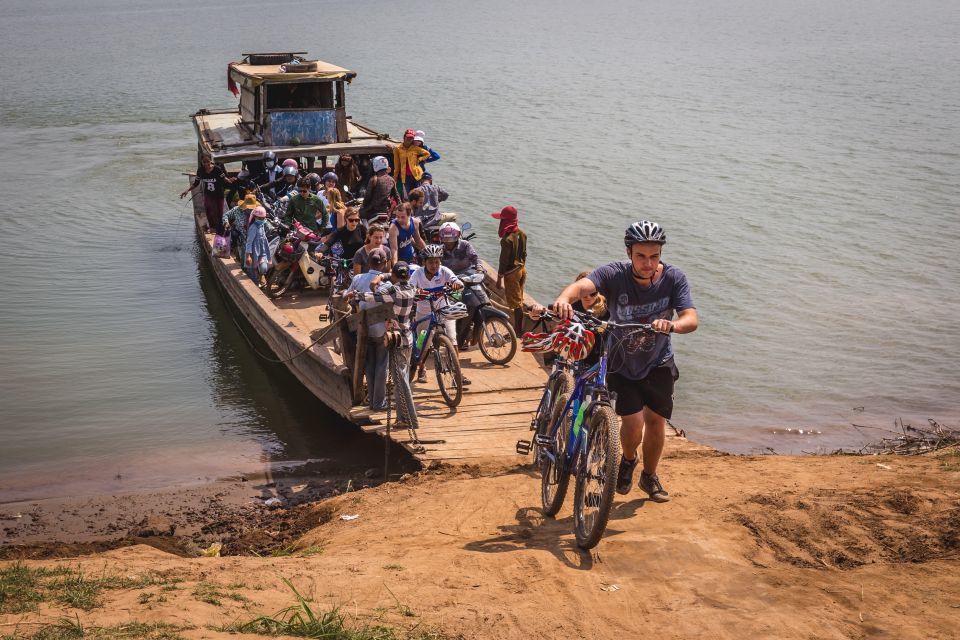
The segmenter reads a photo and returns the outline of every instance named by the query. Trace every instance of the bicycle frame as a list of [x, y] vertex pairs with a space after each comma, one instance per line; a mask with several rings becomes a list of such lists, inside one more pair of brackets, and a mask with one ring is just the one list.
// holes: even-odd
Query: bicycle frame
[[[577, 371], [578, 368], [575, 364], [575, 379], [574, 388], [555, 424], [551, 425], [549, 433], [549, 441], [554, 443], [558, 431], [562, 425], [564, 416], [570, 411], [570, 428], [564, 459], [567, 471], [574, 471], [576, 461], [588, 438], [588, 424], [596, 406], [611, 406], [612, 399], [606, 385], [608, 354], [610, 342], [605, 335], [601, 359], [594, 365], [584, 371]], [[540, 447], [540, 454], [549, 458], [556, 467], [558, 462], [556, 454], [550, 447]], [[587, 386], [591, 387], [588, 393]]]
[[[411, 357], [411, 363], [417, 367], [421, 366], [425, 360], [426, 356], [432, 348], [435, 332], [438, 326], [443, 330], [443, 326], [436, 315], [435, 299], [431, 297], [428, 299], [431, 311], [429, 316], [425, 316], [418, 321], [413, 322], [412, 329], [414, 338]], [[419, 326], [424, 322], [428, 323], [425, 336], [422, 344], [418, 347]]]

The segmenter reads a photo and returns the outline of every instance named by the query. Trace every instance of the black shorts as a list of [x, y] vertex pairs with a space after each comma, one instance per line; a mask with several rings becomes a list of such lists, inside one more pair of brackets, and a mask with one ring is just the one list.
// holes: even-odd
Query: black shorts
[[655, 368], [642, 380], [631, 380], [617, 373], [612, 373], [607, 376], [608, 389], [616, 394], [615, 410], [618, 416], [632, 415], [647, 407], [659, 415], [667, 419], [671, 418], [673, 406], [673, 397], [674, 383], [680, 376], [672, 358], [663, 364]]

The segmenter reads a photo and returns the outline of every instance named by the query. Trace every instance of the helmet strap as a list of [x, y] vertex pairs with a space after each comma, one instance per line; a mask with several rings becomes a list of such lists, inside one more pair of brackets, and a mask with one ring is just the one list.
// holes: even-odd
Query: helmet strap
[[646, 277], [639, 275], [634, 269], [631, 262], [631, 273], [633, 278], [641, 281], [645, 280], [649, 280], [649, 284], [652, 285], [653, 281], [657, 274], [663, 262], [659, 262], [652, 276]]

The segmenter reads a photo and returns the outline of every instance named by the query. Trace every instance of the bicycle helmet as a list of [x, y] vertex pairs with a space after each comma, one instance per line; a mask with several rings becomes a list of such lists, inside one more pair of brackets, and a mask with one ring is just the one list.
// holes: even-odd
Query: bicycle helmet
[[458, 224], [454, 222], [444, 222], [439, 228], [439, 238], [441, 242], [455, 242], [459, 240], [461, 236], [461, 230]]
[[438, 315], [444, 320], [459, 320], [459, 319], [468, 317], [468, 311], [466, 305], [462, 302], [454, 302], [456, 303], [449, 304], [437, 310]]
[[299, 169], [299, 164], [295, 159], [289, 158], [284, 160], [282, 164], [283, 167], [292, 167], [295, 169]]
[[375, 156], [372, 161], [372, 168], [375, 173], [389, 168], [389, 164], [386, 158], [382, 156]]
[[427, 245], [423, 252], [424, 258], [442, 258], [444, 249], [442, 245], [434, 244], [430, 244], [432, 245]]
[[267, 169], [271, 169], [275, 166], [276, 162], [276, 156], [275, 152], [271, 151], [265, 151], [262, 156], [262, 158], [264, 165]]
[[626, 229], [624, 239], [625, 245], [628, 247], [638, 243], [656, 243], [663, 245], [667, 239], [665, 232], [660, 225], [654, 222], [643, 220], [632, 224]]
[[338, 182], [338, 178], [337, 174], [331, 171], [329, 171], [322, 176], [322, 181], [325, 182], [329, 181]]
[[309, 173], [306, 177], [309, 183], [311, 189], [316, 190], [321, 181], [320, 176], [316, 173]]
[[595, 344], [595, 334], [580, 323], [569, 321], [558, 329], [553, 344], [553, 350], [566, 360], [573, 361], [583, 360], [590, 352]]
[[537, 333], [525, 332], [521, 339], [522, 345], [521, 350], [525, 352], [548, 352], [553, 350], [554, 341], [556, 337], [554, 333]]
[[283, 167], [282, 176], [298, 176], [298, 171], [296, 167], [288, 166]]

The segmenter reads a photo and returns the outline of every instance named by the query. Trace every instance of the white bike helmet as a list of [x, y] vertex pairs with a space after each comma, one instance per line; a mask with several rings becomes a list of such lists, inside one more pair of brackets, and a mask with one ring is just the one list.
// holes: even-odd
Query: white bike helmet
[[466, 305], [462, 302], [455, 302], [437, 310], [437, 314], [444, 320], [459, 320], [459, 319], [468, 317], [468, 311]]
[[426, 246], [423, 252], [424, 258], [442, 258], [444, 249], [442, 245], [435, 244], [431, 244]]
[[444, 222], [439, 228], [439, 238], [441, 242], [455, 242], [459, 240], [461, 236], [461, 230], [458, 224], [454, 222]]
[[638, 243], [656, 243], [663, 245], [667, 239], [665, 232], [660, 225], [654, 222], [643, 220], [632, 224], [626, 229], [624, 240], [626, 246], [629, 247]]
[[375, 156], [372, 161], [372, 168], [374, 172], [378, 172], [389, 168], [389, 164], [387, 159], [382, 156]]

